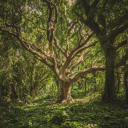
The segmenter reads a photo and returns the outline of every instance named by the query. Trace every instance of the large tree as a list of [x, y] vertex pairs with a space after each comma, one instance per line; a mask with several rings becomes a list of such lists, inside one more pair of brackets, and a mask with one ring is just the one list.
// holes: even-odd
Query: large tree
[[82, 25], [80, 20], [73, 21], [69, 22], [68, 16], [67, 12], [69, 7], [67, 4], [66, 0], [64, 0], [61, 2], [57, 1], [43, 0], [36, 1], [36, 4], [34, 1], [30, 3], [22, 3], [21, 1], [9, 0], [8, 2], [4, 2], [0, 6], [1, 6], [0, 13], [0, 31], [6, 33], [10, 34], [12, 36], [12, 40], [20, 45], [30, 52], [40, 61], [47, 65], [56, 75], [61, 85], [63, 91], [62, 95], [60, 102], [63, 101], [72, 100], [71, 93], [70, 95], [71, 84], [77, 81], [82, 77], [87, 74], [92, 72], [104, 70], [104, 66], [97, 65], [89, 66], [85, 66], [88, 68], [77, 71], [73, 70], [81, 63], [84, 62], [91, 53], [89, 48], [93, 47], [98, 41], [94, 37], [94, 33], [88, 32], [86, 30]]
[[[128, 16], [127, 18], [128, 10], [128, 1], [126, 0], [77, 0], [77, 1], [73, 9], [74, 12], [76, 13], [80, 20], [82, 22], [92, 30], [95, 34], [98, 39], [99, 39], [100, 43], [101, 46], [104, 51], [105, 58], [106, 62], [105, 61], [106, 73], [105, 84], [104, 93], [102, 98], [104, 102], [111, 102], [114, 100], [115, 96], [115, 90], [114, 88], [115, 84], [114, 71], [115, 67], [116, 51], [122, 46], [128, 44], [127, 41], [127, 39], [124, 33], [127, 33], [128, 29]], [[122, 39], [123, 40], [118, 39], [124, 35]]]

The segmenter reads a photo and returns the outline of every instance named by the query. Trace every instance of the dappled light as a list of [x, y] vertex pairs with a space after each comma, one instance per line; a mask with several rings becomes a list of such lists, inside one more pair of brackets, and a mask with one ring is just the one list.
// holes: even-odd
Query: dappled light
[[128, 0], [0, 0], [0, 128], [128, 128]]

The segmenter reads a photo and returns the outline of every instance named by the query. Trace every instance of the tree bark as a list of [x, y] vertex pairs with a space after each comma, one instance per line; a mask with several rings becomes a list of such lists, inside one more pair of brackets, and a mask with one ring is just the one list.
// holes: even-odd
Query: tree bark
[[94, 79], [94, 85], [93, 92], [96, 92], [97, 90], [97, 86], [96, 77], [96, 73], [94, 71], [93, 75]]
[[114, 89], [115, 84], [115, 80], [114, 71], [115, 58], [116, 52], [114, 48], [106, 48], [105, 56], [106, 60], [105, 65], [106, 66], [105, 81], [104, 93], [102, 97], [102, 101], [106, 103], [108, 103], [113, 102], [116, 96], [115, 91], [115, 87]]
[[61, 89], [60, 90], [61, 92], [58, 98], [57, 102], [63, 103], [69, 101], [73, 101], [72, 97], [71, 96], [71, 84], [67, 82], [60, 82], [60, 87]]
[[126, 104], [128, 104], [128, 89], [127, 80], [128, 72], [127, 70], [124, 76], [124, 80], [126, 92]]
[[63, 97], [63, 90], [61, 85], [60, 84], [59, 80], [56, 81], [58, 92], [57, 99], [56, 103], [60, 103], [62, 101]]
[[120, 84], [120, 77], [118, 71], [117, 74], [117, 82], [118, 80], [117, 85], [117, 92], [119, 92]]

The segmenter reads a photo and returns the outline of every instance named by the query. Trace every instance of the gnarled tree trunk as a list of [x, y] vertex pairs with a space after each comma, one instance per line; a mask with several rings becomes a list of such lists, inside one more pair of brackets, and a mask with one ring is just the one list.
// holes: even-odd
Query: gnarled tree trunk
[[69, 101], [73, 101], [73, 98], [71, 96], [71, 84], [67, 82], [60, 82], [60, 93], [58, 97], [57, 102], [62, 102], [63, 103]]

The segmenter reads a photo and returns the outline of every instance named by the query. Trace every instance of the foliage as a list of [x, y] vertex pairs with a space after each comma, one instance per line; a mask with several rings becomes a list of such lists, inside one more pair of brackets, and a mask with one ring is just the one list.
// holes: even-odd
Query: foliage
[[[2, 52], [9, 53], [4, 55], [6, 55], [7, 56], [3, 56], [3, 54], [0, 55], [1, 65], [0, 70], [1, 68], [0, 77], [0, 93], [1, 99], [0, 101], [3, 101], [5, 98], [9, 100], [8, 101], [11, 99], [13, 101], [17, 99], [18, 100], [29, 101], [32, 99], [29, 97], [34, 97], [41, 93], [41, 89], [49, 82], [50, 78], [49, 73], [50, 73], [48, 69], [38, 61], [33, 58], [35, 57], [31, 56], [28, 52], [23, 51], [23, 48], [11, 47], [2, 51]], [[4, 49], [4, 44], [3, 46], [1, 41], [1, 45]], [[7, 42], [12, 42], [10, 41], [9, 41]], [[12, 46], [11, 43], [10, 46]], [[47, 75], [46, 73], [47, 71]], [[5, 100], [4, 102], [6, 102]]]
[[54, 100], [49, 101], [49, 99], [40, 98], [40, 99], [34, 101], [33, 100], [31, 104], [17, 103], [10, 107], [0, 107], [1, 116], [0, 125], [3, 128], [9, 127], [10, 128], [19, 128], [21, 127], [36, 128], [34, 127], [43, 128], [47, 127], [52, 128], [76, 128], [91, 127], [106, 128], [110, 127], [113, 128], [128, 127], [127, 117], [128, 113], [128, 110], [116, 107], [102, 106], [98, 106], [95, 104], [91, 102], [85, 103], [77, 102], [71, 103], [61, 104], [57, 106], [47, 106], [50, 105], [53, 101]]

